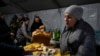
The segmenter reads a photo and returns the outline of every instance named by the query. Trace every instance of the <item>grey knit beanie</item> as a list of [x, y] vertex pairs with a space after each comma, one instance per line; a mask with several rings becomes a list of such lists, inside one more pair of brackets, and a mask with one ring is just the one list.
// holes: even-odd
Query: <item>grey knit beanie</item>
[[68, 13], [74, 16], [75, 18], [76, 16], [76, 19], [80, 20], [82, 18], [83, 12], [83, 8], [77, 5], [72, 5], [66, 8], [64, 13]]

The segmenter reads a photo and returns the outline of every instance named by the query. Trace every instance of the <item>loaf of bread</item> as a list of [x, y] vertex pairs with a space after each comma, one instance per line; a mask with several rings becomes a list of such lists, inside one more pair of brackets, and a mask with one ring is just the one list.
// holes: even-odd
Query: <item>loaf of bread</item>
[[31, 42], [34, 43], [34, 42], [39, 43], [44, 43], [45, 45], [49, 45], [50, 43], [51, 34], [47, 32], [39, 30], [38, 28], [36, 31], [32, 32], [32, 37]]

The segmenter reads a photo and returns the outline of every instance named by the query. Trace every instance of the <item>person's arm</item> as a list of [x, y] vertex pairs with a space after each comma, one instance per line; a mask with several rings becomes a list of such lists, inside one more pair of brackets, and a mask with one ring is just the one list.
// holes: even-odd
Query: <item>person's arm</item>
[[85, 37], [87, 38], [84, 39], [84, 43], [83, 44], [79, 46], [78, 51], [76, 55], [77, 56], [96, 56], [96, 49], [95, 36], [93, 35], [89, 35]]
[[33, 49], [24, 49], [23, 47], [19, 47], [14, 45], [10, 45], [3, 42], [0, 42], [0, 51], [1, 51], [0, 55], [3, 54], [1, 55], [8, 56], [22, 56], [32, 53], [34, 51], [34, 47]]
[[31, 39], [31, 35], [30, 37], [26, 31], [26, 28], [25, 24], [22, 24], [21, 29], [23, 34], [26, 38]]
[[16, 55], [20, 56], [23, 56], [24, 54], [24, 49], [20, 47], [12, 45], [7, 44], [2, 42], [0, 42], [0, 50], [3, 54], [4, 55], [9, 55], [7, 56], [11, 55], [18, 56]]

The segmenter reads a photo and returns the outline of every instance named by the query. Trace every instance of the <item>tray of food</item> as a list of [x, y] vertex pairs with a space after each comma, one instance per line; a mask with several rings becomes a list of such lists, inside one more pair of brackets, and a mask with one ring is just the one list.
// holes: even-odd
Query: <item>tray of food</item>
[[39, 56], [62, 56], [60, 54], [60, 50], [58, 48], [54, 48], [49, 46], [45, 46], [42, 42], [41, 44], [37, 43], [34, 43], [24, 46], [24, 49], [33, 49], [35, 50], [31, 53], [34, 55]]

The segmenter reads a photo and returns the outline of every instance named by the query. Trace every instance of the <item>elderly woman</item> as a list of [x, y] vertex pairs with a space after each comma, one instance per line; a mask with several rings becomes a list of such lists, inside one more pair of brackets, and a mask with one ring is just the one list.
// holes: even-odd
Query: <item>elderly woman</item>
[[86, 22], [82, 19], [83, 9], [79, 6], [75, 5], [71, 5], [73, 6], [70, 6], [66, 9], [64, 13], [64, 17], [65, 25], [66, 25], [63, 32], [62, 33], [61, 37], [59, 43], [60, 41], [60, 47], [62, 56], [63, 56], [64, 53], [66, 53], [70, 52], [71, 56], [96, 56], [96, 48], [95, 37], [95, 33], [92, 27]]

